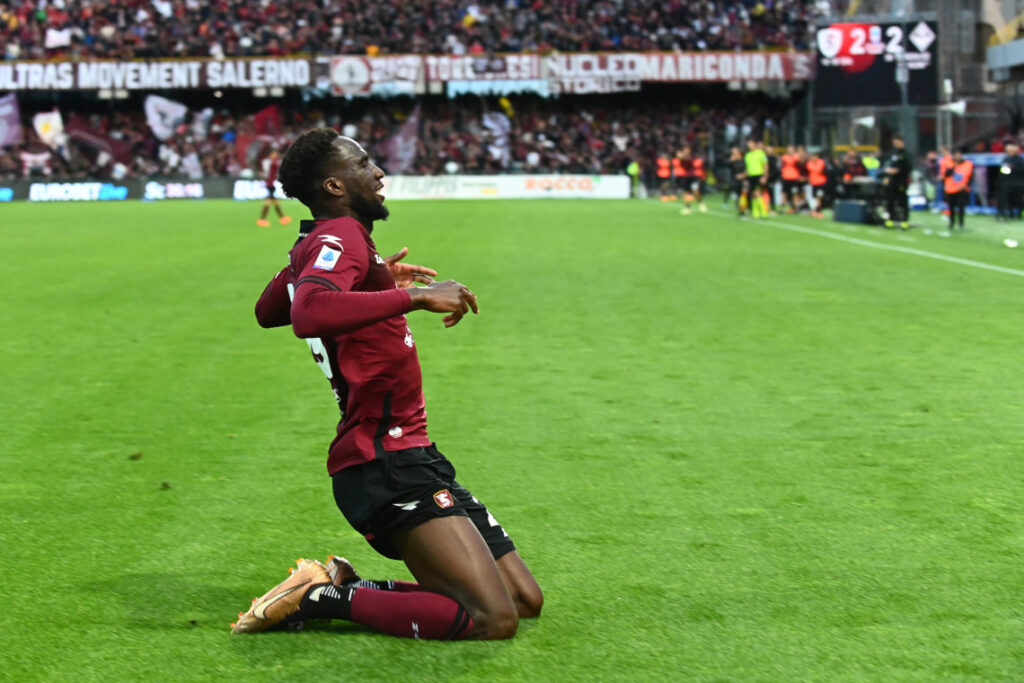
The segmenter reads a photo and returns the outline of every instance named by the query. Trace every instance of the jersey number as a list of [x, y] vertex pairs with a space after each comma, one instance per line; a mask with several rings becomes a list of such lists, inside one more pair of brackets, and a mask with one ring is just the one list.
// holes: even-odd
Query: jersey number
[[[320, 338], [306, 338], [305, 340], [317, 365], [329, 380], [333, 380], [333, 373], [326, 348]], [[294, 301], [295, 289], [293, 283], [288, 283], [287, 287], [290, 300]]]

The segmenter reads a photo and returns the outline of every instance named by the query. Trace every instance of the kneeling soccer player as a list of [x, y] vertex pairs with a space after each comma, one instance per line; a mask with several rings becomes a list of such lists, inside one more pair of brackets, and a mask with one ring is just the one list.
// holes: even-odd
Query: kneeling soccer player
[[468, 311], [478, 312], [476, 296], [456, 281], [434, 282], [432, 269], [400, 263], [407, 249], [384, 260], [370, 238], [374, 222], [389, 216], [380, 192], [384, 175], [358, 143], [330, 129], [315, 129], [300, 136], [285, 155], [279, 174], [285, 193], [307, 205], [315, 220], [301, 222], [300, 235], [289, 256], [290, 262], [268, 285], [256, 305], [256, 317], [263, 327], [291, 325], [296, 336], [305, 338], [319, 367], [329, 380], [343, 415], [327, 459], [337, 505], [353, 527], [382, 555], [405, 562], [417, 583], [362, 580], [346, 560], [331, 557], [327, 564], [301, 559], [289, 578], [255, 601], [231, 628], [236, 633], [256, 632], [283, 625], [298, 627], [309, 619], [346, 619], [397, 636], [430, 639], [499, 639], [514, 636], [519, 619], [540, 615], [543, 593], [506, 533], [483, 505], [455, 480], [455, 469], [428, 438], [420, 369], [415, 343], [404, 314], [417, 308], [443, 314], [446, 328], [457, 324]]

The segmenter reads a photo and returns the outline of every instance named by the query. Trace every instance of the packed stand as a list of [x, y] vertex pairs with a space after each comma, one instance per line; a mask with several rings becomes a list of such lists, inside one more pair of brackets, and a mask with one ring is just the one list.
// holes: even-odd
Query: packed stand
[[[387, 171], [421, 175], [501, 173], [549, 173], [622, 174], [632, 160], [641, 164], [641, 175], [653, 177], [654, 159], [687, 144], [701, 149], [737, 141], [772, 128], [775, 111], [753, 107], [740, 116], [729, 110], [640, 102], [624, 106], [599, 99], [587, 107], [578, 102], [525, 99], [515, 103], [502, 99], [491, 102], [468, 98], [463, 100], [426, 100], [417, 105], [368, 106], [358, 113], [279, 111], [275, 105], [255, 114], [236, 115], [226, 111], [192, 112], [166, 140], [157, 139], [141, 112], [68, 116], [64, 124], [67, 133], [61, 143], [45, 146], [32, 129], [33, 114], [23, 113], [25, 139], [22, 144], [0, 150], [0, 177], [9, 180], [21, 177], [83, 178], [170, 177], [192, 178], [259, 176], [260, 162], [272, 148], [283, 150], [300, 131], [326, 125], [361, 141]], [[393, 152], [394, 142], [403, 132], [415, 141], [415, 156], [400, 160]]]
[[36, 0], [12, 0], [0, 5], [0, 44], [5, 45], [5, 59], [207, 57], [310, 54], [314, 55], [411, 53], [472, 54], [503, 52], [690, 50], [753, 50], [767, 48], [807, 49], [816, 3], [807, 0], [583, 0], [548, 3], [537, 0], [458, 0], [357, 2], [353, 0], [212, 0]]

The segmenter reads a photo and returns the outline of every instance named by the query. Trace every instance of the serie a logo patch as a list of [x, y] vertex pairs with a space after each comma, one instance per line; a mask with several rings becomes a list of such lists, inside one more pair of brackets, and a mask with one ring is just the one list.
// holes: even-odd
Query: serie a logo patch
[[452, 507], [454, 504], [454, 500], [450, 492], [446, 489], [437, 492], [433, 496], [436, 504], [443, 509]]
[[333, 270], [342, 252], [331, 248], [324, 244], [313, 267], [317, 269], [328, 270]]

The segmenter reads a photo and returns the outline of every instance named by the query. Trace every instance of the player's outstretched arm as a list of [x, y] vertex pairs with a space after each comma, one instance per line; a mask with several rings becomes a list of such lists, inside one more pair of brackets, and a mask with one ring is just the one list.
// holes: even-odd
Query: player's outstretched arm
[[413, 287], [407, 290], [412, 301], [412, 310], [425, 310], [438, 313], [449, 313], [443, 319], [445, 327], [451, 327], [458, 323], [466, 313], [472, 310], [475, 315], [479, 313], [476, 295], [465, 286], [453, 280], [441, 282], [436, 282], [423, 287]]

